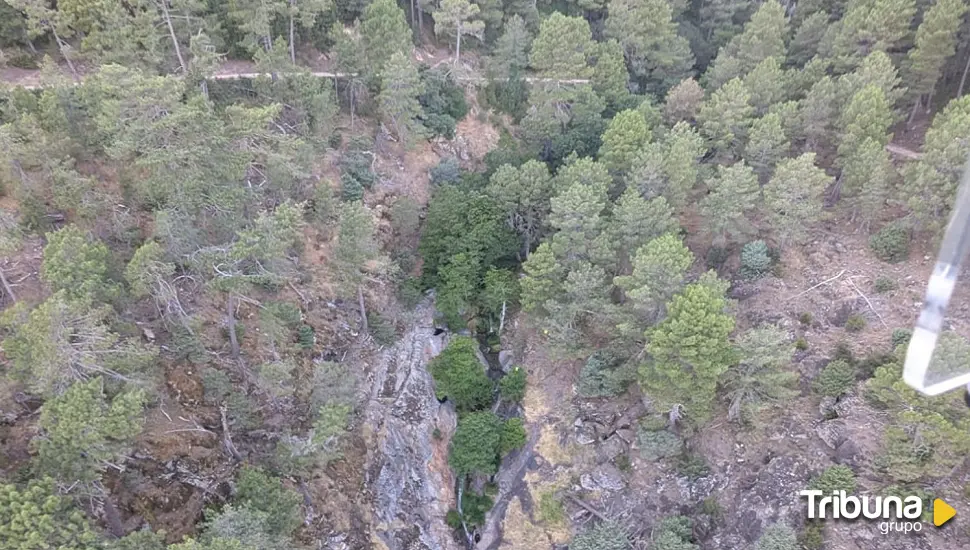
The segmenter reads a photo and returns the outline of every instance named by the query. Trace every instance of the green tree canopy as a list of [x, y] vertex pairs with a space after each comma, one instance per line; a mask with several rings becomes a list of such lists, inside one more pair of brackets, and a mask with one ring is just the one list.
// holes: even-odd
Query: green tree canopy
[[726, 286], [711, 271], [701, 281], [689, 285], [668, 304], [666, 320], [647, 332], [646, 359], [639, 369], [641, 387], [653, 400], [658, 411], [672, 411], [682, 408], [694, 423], [703, 424], [710, 416], [718, 380], [725, 371], [736, 362], [736, 356], [728, 339], [735, 326], [734, 317], [726, 312], [727, 304], [725, 297]]
[[468, 337], [454, 337], [441, 353], [430, 362], [429, 369], [436, 384], [436, 394], [439, 399], [449, 398], [454, 403], [458, 411], [465, 412], [480, 410], [488, 407], [492, 400], [492, 384], [485, 373], [485, 367], [479, 361], [476, 353], [478, 348], [475, 340]]

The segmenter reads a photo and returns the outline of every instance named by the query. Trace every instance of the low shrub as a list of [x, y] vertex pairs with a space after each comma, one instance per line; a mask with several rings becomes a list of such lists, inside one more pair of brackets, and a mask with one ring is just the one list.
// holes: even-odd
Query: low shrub
[[795, 348], [800, 351], [804, 351], [809, 349], [809, 345], [806, 339], [800, 336], [795, 342]]
[[504, 456], [511, 452], [524, 446], [526, 442], [527, 437], [522, 418], [514, 417], [506, 420], [503, 426], [500, 439], [499, 450], [500, 456]]
[[573, 538], [569, 545], [569, 550], [626, 550], [630, 547], [625, 530], [621, 525], [614, 521], [604, 521], [593, 527], [587, 529], [582, 533]]
[[620, 359], [614, 354], [608, 351], [599, 350], [590, 355], [580, 373], [577, 390], [581, 396], [590, 398], [605, 397], [614, 397], [624, 392], [629, 381], [619, 367]]
[[683, 447], [683, 442], [676, 434], [664, 428], [657, 429], [648, 422], [641, 422], [638, 432], [638, 442], [642, 457], [648, 460], [656, 460], [673, 457], [681, 454]]
[[828, 495], [835, 491], [844, 491], [848, 494], [852, 494], [855, 490], [857, 486], [856, 476], [850, 467], [843, 465], [837, 465], [828, 468], [817, 476], [811, 479], [808, 488], [812, 490], [820, 490], [823, 494]]
[[433, 185], [456, 184], [461, 180], [461, 170], [456, 159], [451, 156], [442, 160], [435, 166], [429, 170], [429, 175], [430, 181]]
[[845, 324], [845, 329], [850, 332], [859, 332], [865, 328], [867, 324], [866, 320], [863, 316], [858, 314], [855, 314], [848, 317]]
[[899, 225], [890, 225], [885, 227], [871, 237], [869, 243], [870, 248], [877, 257], [882, 260], [887, 262], [894, 263], [905, 260], [908, 256], [910, 235], [908, 230]]
[[511, 369], [499, 382], [499, 387], [501, 399], [516, 403], [520, 402], [524, 398], [527, 378], [527, 373], [523, 368], [516, 366]]
[[891, 337], [891, 341], [892, 349], [894, 350], [901, 345], [908, 345], [912, 335], [912, 331], [908, 329], [898, 328], [893, 331]]
[[888, 292], [894, 290], [898, 288], [896, 281], [888, 277], [884, 276], [880, 276], [875, 279], [873, 285], [875, 292], [879, 293], [883, 293]]
[[838, 397], [849, 391], [853, 386], [856, 380], [853, 366], [842, 360], [834, 360], [824, 367], [813, 381], [813, 388], [815, 392], [823, 396]]
[[804, 312], [799, 315], [799, 321], [802, 325], [809, 326], [813, 323], [813, 315], [809, 312]]
[[772, 262], [767, 244], [762, 239], [745, 244], [741, 252], [741, 263], [740, 272], [743, 277], [750, 279], [755, 279], [764, 275], [770, 271]]

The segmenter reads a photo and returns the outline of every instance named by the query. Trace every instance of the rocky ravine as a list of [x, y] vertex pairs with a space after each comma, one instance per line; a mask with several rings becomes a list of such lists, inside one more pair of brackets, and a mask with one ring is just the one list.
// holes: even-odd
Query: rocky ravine
[[441, 351], [447, 341], [447, 334], [436, 335], [433, 323], [433, 303], [427, 298], [416, 310], [410, 329], [395, 345], [381, 352], [373, 375], [370, 399], [364, 417], [369, 438], [366, 471], [366, 484], [373, 497], [372, 540], [376, 546], [394, 550], [459, 550], [445, 521], [446, 512], [452, 507], [454, 480], [447, 463], [447, 446], [456, 425], [457, 417], [451, 404], [440, 404], [435, 397], [432, 378], [427, 369], [428, 362]]

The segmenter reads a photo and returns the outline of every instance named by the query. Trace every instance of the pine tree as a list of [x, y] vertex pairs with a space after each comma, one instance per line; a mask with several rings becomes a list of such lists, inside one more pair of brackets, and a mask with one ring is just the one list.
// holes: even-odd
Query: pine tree
[[480, 9], [478, 5], [471, 3], [467, 0], [442, 0], [439, 9], [433, 13], [436, 34], [446, 33], [455, 36], [455, 62], [457, 63], [460, 59], [461, 42], [463, 36], [473, 36], [482, 41], [486, 23], [480, 19]]
[[815, 166], [815, 153], [805, 153], [795, 158], [782, 160], [777, 166], [773, 175], [764, 188], [766, 219], [782, 247], [803, 240], [808, 233], [808, 225], [822, 218], [823, 194], [832, 180], [822, 169]]
[[840, 22], [833, 47], [833, 54], [837, 69], [844, 71], [853, 69], [864, 56], [875, 50], [885, 52], [890, 51], [908, 34], [911, 22], [916, 11], [916, 0], [850, 0], [845, 15]]
[[288, 0], [285, 11], [288, 17], [288, 43], [291, 63], [296, 64], [295, 50], [296, 34], [296, 26], [297, 24], [304, 29], [309, 30], [313, 28], [317, 20], [320, 16], [334, 10], [334, 5], [333, 0]]
[[661, 196], [646, 200], [635, 187], [629, 185], [614, 205], [610, 222], [610, 231], [614, 245], [619, 249], [631, 253], [648, 242], [664, 234], [676, 232], [679, 228], [672, 209], [666, 199]]
[[605, 32], [607, 37], [616, 39], [622, 46], [632, 72], [644, 80], [648, 90], [663, 93], [688, 75], [694, 61], [687, 39], [677, 35], [677, 26], [674, 20], [671, 5], [665, 0], [610, 0], [608, 4], [608, 14], [605, 24]]
[[631, 321], [620, 327], [621, 333], [638, 335], [658, 318], [662, 307], [680, 287], [694, 258], [692, 254], [679, 237], [669, 234], [651, 240], [632, 255], [632, 275], [614, 277], [614, 284], [625, 292], [627, 300], [626, 308], [630, 310]]
[[422, 111], [418, 98], [424, 91], [424, 86], [412, 61], [402, 53], [395, 53], [389, 59], [381, 76], [381, 91], [377, 98], [381, 114], [388, 122], [402, 142], [409, 143], [423, 134], [423, 127], [418, 119]]
[[970, 100], [969, 96], [953, 99], [935, 118], [925, 135], [922, 159], [905, 167], [904, 180], [908, 198], [908, 204], [918, 228], [933, 231], [941, 229], [955, 198], [960, 176], [970, 149]]
[[667, 183], [662, 194], [674, 209], [678, 209], [683, 207], [687, 202], [697, 180], [700, 161], [707, 151], [704, 140], [688, 122], [678, 122], [665, 137], [663, 146], [664, 150], [662, 167]]
[[868, 86], [873, 85], [881, 89], [891, 109], [895, 109], [898, 102], [907, 92], [906, 88], [900, 86], [901, 81], [892, 59], [887, 53], [878, 50], [869, 54], [853, 72], [841, 76], [838, 80], [838, 105], [844, 105], [849, 103], [855, 94]]
[[528, 51], [531, 44], [532, 38], [522, 18], [518, 15], [514, 15], [505, 22], [502, 34], [497, 40], [491, 57], [489, 61], [489, 69], [499, 78], [509, 78], [513, 75], [517, 75], [528, 66], [529, 60]]
[[788, 34], [787, 21], [784, 8], [776, 0], [770, 0], [763, 3], [744, 26], [744, 31], [735, 37], [725, 46], [721, 48], [706, 76], [710, 89], [716, 89], [736, 77], [743, 77], [765, 60], [771, 57], [781, 60], [786, 58], [785, 40]]
[[24, 488], [11, 483], [0, 483], [0, 536], [5, 548], [56, 548], [66, 550], [86, 550], [101, 548], [98, 535], [82, 512], [74, 506], [70, 497], [62, 495], [51, 478], [31, 479]]
[[614, 326], [609, 280], [605, 269], [580, 259], [571, 262], [568, 272], [562, 285], [562, 294], [546, 302], [545, 309], [549, 314], [543, 321], [543, 333], [556, 347], [567, 352], [583, 352], [586, 341], [598, 339], [587, 335], [608, 336], [610, 332], [607, 327]]
[[856, 154], [856, 150], [863, 141], [870, 139], [884, 146], [889, 142], [889, 128], [892, 123], [892, 115], [882, 90], [874, 85], [870, 85], [854, 95], [849, 103], [843, 110], [839, 119], [840, 132], [837, 161], [840, 166], [844, 167], [851, 163]]
[[609, 123], [602, 137], [602, 143], [599, 153], [600, 160], [611, 172], [623, 176], [630, 170], [634, 156], [652, 138], [651, 133], [642, 115], [636, 110], [631, 109], [617, 113]]
[[108, 279], [108, 262], [110, 255], [108, 248], [102, 242], [91, 239], [75, 225], [70, 225], [49, 234], [48, 243], [44, 248], [41, 270], [41, 277], [55, 292], [63, 290], [71, 300], [91, 300], [96, 303], [110, 300], [118, 294], [117, 284]]
[[230, 5], [228, 15], [239, 27], [244, 34], [243, 46], [253, 53], [259, 50], [270, 51], [274, 47], [273, 27], [275, 19], [278, 15], [285, 12], [287, 8], [286, 2], [282, 0], [234, 0]]
[[542, 78], [561, 79], [587, 78], [593, 73], [587, 64], [587, 57], [595, 50], [589, 25], [582, 17], [568, 17], [559, 12], [554, 12], [541, 22], [538, 34], [532, 44], [530, 56], [530, 65]]
[[841, 174], [841, 188], [844, 195], [852, 199], [854, 218], [860, 221], [863, 229], [868, 229], [882, 212], [889, 197], [890, 185], [895, 173], [891, 160], [883, 144], [868, 136], [856, 147], [852, 157], [845, 165]]
[[33, 441], [36, 447], [38, 471], [68, 485], [78, 482], [88, 484], [98, 481], [106, 468], [116, 462], [130, 444], [130, 440], [141, 431], [141, 411], [146, 397], [140, 389], [116, 395], [110, 402], [104, 397], [101, 378], [95, 378], [88, 381], [75, 383], [65, 393], [46, 402], [41, 409], [39, 424], [43, 434]]
[[593, 67], [593, 73], [591, 77], [591, 85], [594, 92], [605, 100], [611, 108], [617, 110], [621, 107], [627, 105], [632, 97], [628, 88], [629, 78], [621, 45], [615, 40], [595, 43], [591, 59]]
[[735, 78], [713, 93], [701, 107], [697, 115], [700, 132], [709, 142], [709, 146], [717, 152], [720, 159], [725, 161], [736, 157], [740, 152], [752, 120], [754, 110], [750, 103], [750, 94], [741, 80]]
[[664, 120], [671, 125], [681, 121], [692, 122], [704, 100], [704, 92], [696, 80], [690, 78], [684, 80], [669, 91], [666, 97], [664, 108]]
[[493, 174], [485, 191], [505, 210], [508, 225], [521, 236], [523, 242], [522, 251], [523, 257], [527, 257], [533, 246], [538, 244], [546, 217], [551, 209], [550, 200], [553, 194], [553, 180], [545, 164], [531, 160], [517, 168], [507, 165], [500, 166]]
[[760, 202], [760, 190], [756, 173], [742, 161], [727, 167], [719, 166], [716, 177], [708, 182], [710, 192], [700, 203], [701, 213], [705, 220], [706, 227], [714, 237], [714, 243], [722, 247], [731, 242], [737, 243], [756, 231], [750, 219]]
[[399, 54], [405, 59], [410, 59], [411, 41], [411, 32], [407, 25], [404, 12], [393, 0], [372, 0], [364, 10], [361, 26], [361, 32], [364, 54], [367, 62], [366, 69], [379, 75], [383, 73], [385, 66], [395, 54]]
[[602, 215], [607, 203], [607, 186], [591, 185], [577, 182], [571, 184], [551, 200], [551, 212], [548, 218], [548, 223], [556, 232], [549, 243], [555, 256], [567, 269], [577, 262], [608, 263], [610, 259], [608, 238], [605, 229], [605, 221]]
[[826, 12], [820, 11], [812, 14], [803, 19], [791, 41], [788, 61], [797, 67], [802, 67], [818, 54], [820, 45], [830, 25], [830, 15]]
[[703, 0], [699, 10], [699, 25], [706, 41], [710, 43], [712, 47], [716, 49], [726, 44], [735, 36], [741, 32], [742, 26], [738, 21], [741, 15], [746, 14], [752, 7], [752, 3], [748, 0]]
[[838, 105], [837, 101], [838, 87], [835, 81], [830, 77], [826, 76], [813, 85], [807, 96], [801, 103], [801, 109], [799, 115], [799, 136], [804, 142], [804, 148], [815, 152], [821, 155], [830, 148], [834, 141], [835, 125], [838, 114]]
[[726, 285], [717, 280], [715, 275], [709, 274], [703, 281], [689, 285], [668, 304], [666, 319], [647, 333], [646, 360], [639, 368], [641, 388], [652, 398], [657, 411], [670, 411], [674, 417], [682, 409], [695, 425], [701, 425], [710, 418], [718, 379], [737, 359], [728, 338], [735, 325], [734, 318], [726, 312], [727, 302], [725, 298]]
[[[913, 99], [912, 121], [925, 96], [932, 96], [942, 75], [944, 64], [955, 52], [957, 33], [967, 8], [966, 0], [937, 0], [923, 15], [923, 19], [916, 32], [915, 47], [909, 50], [906, 64], [910, 91]], [[926, 104], [928, 113], [930, 110], [928, 98]]]
[[766, 325], [748, 331], [738, 339], [737, 346], [739, 363], [726, 371], [720, 380], [729, 401], [728, 419], [733, 421], [742, 422], [752, 422], [756, 415], [768, 407], [781, 404], [797, 395], [798, 374], [786, 370], [791, 362], [795, 349], [786, 332], [774, 325]]
[[748, 142], [745, 147], [743, 158], [754, 170], [762, 184], [767, 182], [778, 161], [787, 155], [790, 147], [790, 143], [785, 134], [781, 117], [777, 114], [771, 113], [756, 120], [751, 128]]
[[769, 57], [754, 67], [744, 78], [744, 84], [750, 94], [750, 102], [759, 116], [766, 113], [772, 105], [784, 102], [787, 98], [788, 87], [787, 76], [781, 67], [779, 58]]
[[535, 250], [523, 264], [524, 275], [521, 282], [521, 301], [523, 310], [530, 312], [544, 313], [546, 303], [560, 295], [564, 276], [561, 268], [556, 259], [548, 242], [543, 242]]

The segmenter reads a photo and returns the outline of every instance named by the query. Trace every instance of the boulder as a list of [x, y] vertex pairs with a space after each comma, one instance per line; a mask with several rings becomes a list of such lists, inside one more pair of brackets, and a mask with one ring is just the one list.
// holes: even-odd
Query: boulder
[[599, 466], [591, 472], [584, 474], [580, 477], [580, 484], [582, 488], [588, 491], [618, 491], [624, 489], [626, 484], [622, 474], [616, 467], [611, 464], [606, 463]]
[[512, 367], [514, 362], [514, 353], [510, 350], [504, 350], [499, 351], [498, 358], [499, 363], [501, 368], [503, 372], [508, 373]]
[[816, 433], [821, 440], [831, 449], [837, 449], [845, 440], [845, 426], [843, 421], [839, 420], [831, 420], [819, 424], [816, 428]]

